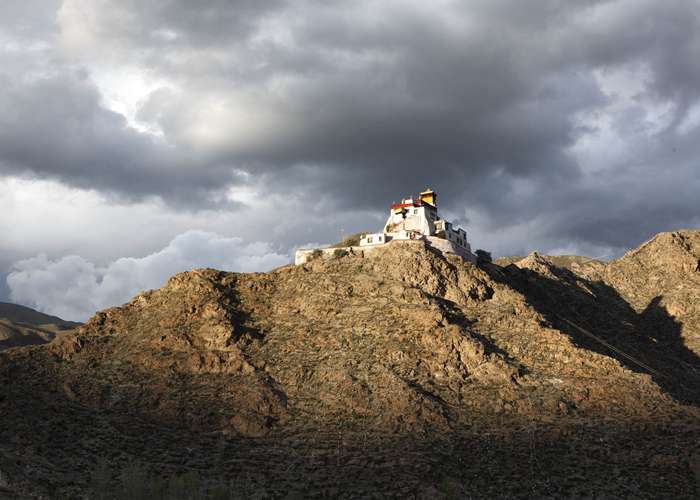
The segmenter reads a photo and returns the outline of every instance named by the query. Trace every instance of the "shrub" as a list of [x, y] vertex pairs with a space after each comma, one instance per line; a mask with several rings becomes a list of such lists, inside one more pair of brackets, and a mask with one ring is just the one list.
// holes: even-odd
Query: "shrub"
[[121, 490], [121, 498], [133, 500], [150, 500], [152, 487], [151, 480], [145, 467], [141, 464], [137, 463], [133, 463], [124, 468], [120, 474]]
[[462, 488], [461, 484], [457, 480], [446, 478], [439, 482], [437, 486], [438, 491], [442, 494], [442, 498], [449, 499], [457, 499], [463, 497], [462, 492], [461, 493]]
[[211, 500], [231, 500], [234, 498], [232, 493], [233, 489], [232, 484], [222, 483], [217, 483], [211, 487], [209, 494]]
[[478, 249], [475, 253], [477, 258], [477, 264], [491, 263], [492, 262], [492, 258], [491, 253], [482, 249]]
[[90, 487], [92, 491], [89, 500], [229, 500], [236, 498], [246, 498], [250, 497], [246, 484], [235, 484], [231, 481], [213, 481], [208, 484], [196, 470], [190, 470], [180, 474], [173, 474], [165, 477], [149, 473], [147, 468], [141, 463], [128, 464], [121, 472], [118, 477], [119, 483], [115, 491], [110, 486], [112, 475], [111, 470], [107, 461], [102, 458], [97, 464], [91, 475]]
[[360, 244], [360, 240], [365, 233], [355, 233], [344, 238], [340, 241], [330, 246], [329, 248], [340, 248], [344, 247], [357, 246]]
[[184, 474], [172, 477], [169, 482], [168, 487], [168, 499], [177, 500], [194, 500], [203, 499], [206, 497], [202, 492], [203, 489], [199, 475], [194, 471], [189, 471]]
[[103, 456], [97, 460], [97, 464], [90, 477], [90, 487], [93, 493], [91, 500], [105, 500], [109, 498], [111, 477], [111, 469], [107, 461]]
[[349, 254], [347, 250], [341, 248], [337, 248], [333, 253], [333, 255], [335, 258], [339, 258], [347, 256]]
[[310, 260], [314, 260], [322, 258], [323, 254], [323, 251], [319, 249], [314, 249], [311, 253], [309, 259]]

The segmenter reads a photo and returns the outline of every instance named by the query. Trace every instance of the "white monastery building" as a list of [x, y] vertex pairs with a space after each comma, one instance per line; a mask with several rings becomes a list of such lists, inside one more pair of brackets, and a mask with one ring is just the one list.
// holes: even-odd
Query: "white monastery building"
[[[425, 189], [418, 197], [402, 199], [400, 203], [391, 205], [389, 216], [382, 232], [362, 235], [358, 247], [348, 247], [344, 249], [352, 253], [378, 248], [396, 241], [406, 241], [417, 240], [444, 253], [458, 255], [472, 262], [477, 261], [468, 242], [466, 233], [463, 229], [455, 227], [449, 222], [439, 217], [437, 209], [437, 193], [431, 189]], [[325, 255], [342, 249], [334, 248], [300, 250], [296, 251], [295, 264], [303, 264], [314, 255]]]

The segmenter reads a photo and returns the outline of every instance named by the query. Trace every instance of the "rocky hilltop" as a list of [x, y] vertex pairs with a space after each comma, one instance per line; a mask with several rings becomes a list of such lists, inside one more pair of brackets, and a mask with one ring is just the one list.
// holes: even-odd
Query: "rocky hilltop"
[[27, 307], [10, 303], [0, 302], [0, 350], [14, 347], [47, 343], [54, 339], [57, 335], [81, 326], [80, 323], [66, 321], [54, 316], [48, 315]]
[[[228, 484], [224, 498], [379, 498], [389, 496], [405, 498], [698, 498], [700, 483], [700, 231], [664, 233], [610, 264], [586, 259], [556, 260], [536, 253], [503, 266], [491, 262], [475, 265], [431, 251], [419, 242], [397, 242], [370, 257], [348, 254], [264, 273], [241, 274], [205, 269], [175, 275], [162, 289], [144, 293], [123, 306], [99, 312], [85, 326], [46, 345], [0, 352], [0, 497], [65, 498], [110, 498], [118, 492], [120, 472], [134, 466], [159, 478], [194, 472], [214, 499], [214, 485]], [[99, 482], [110, 493], [96, 497]], [[97, 463], [103, 473], [95, 483]]]

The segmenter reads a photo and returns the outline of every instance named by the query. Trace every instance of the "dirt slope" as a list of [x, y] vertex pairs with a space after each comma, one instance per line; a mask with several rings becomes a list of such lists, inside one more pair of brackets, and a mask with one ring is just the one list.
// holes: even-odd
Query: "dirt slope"
[[71, 498], [91, 490], [86, 477], [101, 457], [116, 470], [137, 462], [158, 475], [195, 470], [207, 480], [233, 479], [246, 497], [345, 497], [484, 498], [659, 497], [694, 498], [700, 491], [696, 478], [700, 470], [699, 278], [700, 234], [690, 231], [664, 234], [611, 264], [577, 259], [565, 268], [536, 253], [505, 267], [490, 263], [479, 267], [431, 252], [419, 242], [398, 243], [371, 257], [353, 255], [255, 274], [235, 274], [206, 269], [176, 275], [162, 289], [140, 295], [126, 305], [97, 313], [83, 328], [48, 345], [0, 352], [0, 466], [10, 490], [50, 498]]

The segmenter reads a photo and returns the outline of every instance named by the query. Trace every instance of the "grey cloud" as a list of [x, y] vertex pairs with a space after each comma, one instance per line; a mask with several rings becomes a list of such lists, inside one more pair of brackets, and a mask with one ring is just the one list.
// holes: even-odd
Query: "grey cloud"
[[[184, 0], [154, 0], [147, 2], [136, 0], [130, 0], [115, 2], [101, 0], [94, 8], [99, 9], [98, 25], [104, 37], [118, 41], [125, 39], [142, 46], [146, 49], [151, 48], [163, 49], [220, 47], [222, 43], [240, 43], [245, 41], [250, 34], [254, 32], [266, 13], [279, 9], [286, 3], [280, 0], [273, 0], [262, 2], [255, 0], [202, 0], [195, 2]], [[91, 8], [88, 3], [77, 1], [78, 8]]]
[[[387, 201], [430, 184], [441, 192], [447, 210], [467, 219], [470, 211], [481, 214], [482, 234], [535, 220], [542, 224], [535, 236], [548, 246], [571, 240], [618, 249], [647, 237], [646, 233], [696, 221], [691, 189], [697, 182], [697, 126], [681, 133], [675, 127], [700, 97], [700, 32], [697, 1], [635, 1], [483, 1], [437, 4], [428, 8], [419, 3], [309, 2], [190, 2], [182, 1], [101, 3], [94, 11], [98, 36], [85, 57], [72, 55], [88, 67], [102, 50], [109, 64], [135, 64], [150, 76], [170, 81], [177, 90], [156, 90], [142, 104], [136, 118], [164, 131], [162, 142], [128, 127], [122, 117], [101, 107], [99, 91], [89, 82], [66, 77], [27, 84], [7, 75], [10, 90], [0, 98], [0, 155], [6, 172], [27, 172], [133, 197], [158, 196], [193, 207], [207, 205], [228, 185], [249, 181], [274, 193], [294, 194], [303, 189], [322, 194], [331, 211], [357, 207], [380, 211]], [[621, 111], [608, 107], [615, 99], [600, 88], [599, 74], [642, 67], [645, 77], [640, 98], [650, 103], [670, 103], [676, 116], [663, 131], [638, 133], [648, 118], [644, 104]], [[597, 112], [618, 121], [615, 130], [632, 153], [623, 164], [611, 158], [598, 175], [571, 150], [582, 138], [598, 134], [595, 123], [581, 127], [576, 117]], [[206, 146], [198, 143], [200, 120], [223, 135]], [[664, 169], [676, 173], [659, 183], [674, 194], [662, 195], [653, 191]], [[677, 154], [667, 154], [667, 145], [676, 144]], [[205, 112], [210, 102], [216, 102], [215, 112]]]
[[0, 16], [0, 34], [15, 36], [25, 42], [33, 40], [46, 39], [56, 32], [55, 19], [56, 12], [61, 4], [61, 0], [4, 0], [2, 6], [2, 16]]
[[184, 203], [196, 200], [199, 205], [210, 204], [217, 192], [235, 179], [236, 173], [229, 165], [212, 164], [181, 147], [175, 148], [156, 138], [139, 132], [128, 126], [123, 116], [101, 107], [99, 92], [91, 82], [74, 73], [52, 76], [29, 82], [16, 82], [3, 77], [4, 89], [0, 100], [0, 173], [38, 176], [57, 179], [77, 187], [102, 190], [135, 199], [158, 194], [168, 199], [175, 198]]
[[243, 243], [240, 238], [227, 238], [216, 234], [200, 231], [189, 231], [176, 237], [163, 249], [141, 258], [120, 258], [101, 267], [79, 256], [73, 255], [50, 261], [44, 254], [15, 263], [7, 279], [12, 300], [64, 318], [83, 321], [90, 317], [96, 310], [123, 303], [141, 291], [160, 287], [175, 273], [208, 266], [230, 271], [245, 272], [264, 270], [289, 263], [291, 257], [276, 252], [267, 243]]

